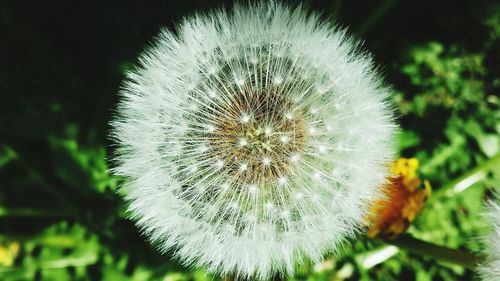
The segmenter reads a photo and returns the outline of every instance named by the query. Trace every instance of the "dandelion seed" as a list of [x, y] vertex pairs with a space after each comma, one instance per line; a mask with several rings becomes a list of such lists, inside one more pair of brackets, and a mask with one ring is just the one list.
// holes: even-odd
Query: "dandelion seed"
[[290, 158], [290, 162], [295, 163], [296, 163], [300, 160], [300, 156], [297, 154], [293, 154]]
[[268, 209], [268, 211], [273, 209], [274, 207], [272, 203], [268, 202], [264, 204], [264, 206], [267, 211]]
[[224, 183], [221, 185], [221, 189], [224, 191], [228, 190], [230, 188], [230, 184], [226, 183]]
[[248, 165], [247, 163], [244, 163], [240, 164], [240, 171], [243, 172], [247, 170], [248, 169]]
[[310, 127], [309, 130], [309, 134], [311, 135], [315, 135], [317, 133], [317, 129], [314, 127]]
[[208, 92], [209, 97], [211, 98], [215, 98], [217, 96], [217, 92], [214, 90], [212, 90]]
[[259, 190], [257, 186], [252, 184], [248, 186], [249, 193], [253, 195], [255, 195]]
[[269, 166], [271, 162], [271, 159], [267, 157], [265, 157], [262, 161], [264, 165], [265, 166]]
[[280, 140], [283, 144], [287, 144], [290, 140], [290, 137], [286, 135], [282, 135], [280, 138]]
[[[129, 72], [121, 90], [122, 98], [113, 125], [113, 136], [119, 145], [114, 172], [129, 179], [122, 188], [138, 226], [162, 250], [176, 252], [180, 260], [199, 266], [205, 266], [212, 272], [239, 277], [262, 279], [278, 274], [293, 274], [295, 265], [308, 259], [319, 260], [322, 252], [335, 252], [346, 238], [353, 237], [364, 226], [369, 203], [383, 195], [380, 188], [387, 174], [385, 165], [394, 154], [391, 143], [394, 127], [386, 99], [389, 93], [365, 52], [358, 52], [358, 47], [343, 31], [322, 23], [317, 15], [310, 15], [301, 8], [291, 9], [273, 2], [256, 5], [236, 5], [233, 12], [216, 12], [187, 18], [176, 33], [164, 30], [140, 59], [140, 65]], [[327, 120], [331, 129], [323, 130], [323, 120]]]
[[241, 117], [241, 122], [244, 123], [248, 123], [250, 121], [251, 115], [247, 113], [243, 113]]
[[212, 125], [206, 125], [205, 129], [206, 127], [207, 132], [211, 133], [215, 131], [216, 128]]
[[189, 168], [189, 172], [191, 173], [195, 173], [198, 169], [199, 168], [195, 165], [191, 165]]
[[278, 85], [282, 83], [283, 82], [283, 78], [280, 76], [276, 76], [273, 80], [274, 84]]
[[242, 146], [246, 146], [248, 143], [248, 141], [244, 138], [243, 138], [239, 140], [239, 145]]
[[281, 212], [281, 216], [284, 218], [288, 218], [290, 215], [290, 211], [286, 209]]
[[278, 180], [278, 184], [281, 186], [285, 185], [287, 183], [287, 179], [284, 177], [280, 177]]
[[272, 132], [272, 129], [270, 127], [266, 127], [268, 128], [265, 128], [264, 132], [266, 137], [267, 135], [268, 137], [271, 136]]
[[325, 153], [327, 150], [327, 148], [323, 145], [319, 145], [317, 148], [320, 153]]
[[243, 86], [245, 83], [244, 79], [237, 78], [236, 77], [235, 82], [238, 86]]
[[202, 153], [207, 152], [210, 148], [209, 146], [205, 145], [201, 145], [198, 149], [200, 153]]
[[215, 165], [217, 168], [218, 169], [222, 169], [224, 166], [224, 161], [222, 160], [217, 160], [215, 164]]

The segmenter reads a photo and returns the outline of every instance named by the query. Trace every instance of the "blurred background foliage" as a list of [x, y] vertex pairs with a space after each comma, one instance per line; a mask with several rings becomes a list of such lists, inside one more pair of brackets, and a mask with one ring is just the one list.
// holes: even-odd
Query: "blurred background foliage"
[[[198, 10], [205, 11], [221, 5], [220, 1], [18, 1], [0, 0], [0, 280], [160, 280], [171, 281], [220, 279], [205, 273], [203, 269], [192, 269], [181, 266], [167, 254], [161, 255], [141, 237], [136, 227], [127, 219], [123, 202], [115, 192], [120, 180], [109, 174], [110, 162], [106, 159], [115, 149], [107, 137], [109, 122], [117, 101], [117, 92], [125, 70], [136, 62], [136, 57], [162, 26], [173, 28], [179, 19]], [[476, 251], [482, 248], [479, 239], [488, 227], [480, 215], [483, 203], [500, 184], [499, 148], [500, 144], [500, 2], [491, 0], [438, 0], [408, 1], [333, 0], [329, 1], [310, 1], [306, 5], [345, 26], [372, 52], [383, 73], [396, 92], [393, 99], [402, 129], [398, 136], [398, 148], [402, 157], [417, 157], [421, 164], [419, 177], [430, 181], [435, 191], [424, 210], [408, 231], [415, 237], [454, 248]], [[319, 264], [304, 265], [293, 280], [471, 280], [475, 276], [471, 270], [413, 254], [380, 242], [361, 239], [346, 246], [344, 252]]]

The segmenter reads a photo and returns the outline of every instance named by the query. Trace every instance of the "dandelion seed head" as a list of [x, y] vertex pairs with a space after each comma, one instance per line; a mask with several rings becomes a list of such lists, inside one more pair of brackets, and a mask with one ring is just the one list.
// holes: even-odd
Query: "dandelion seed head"
[[488, 208], [484, 216], [489, 223], [491, 227], [490, 233], [484, 240], [485, 248], [482, 254], [485, 256], [485, 261], [479, 265], [478, 270], [477, 270], [480, 276], [482, 281], [493, 281], [500, 280], [500, 195], [496, 194], [496, 201], [494, 200], [490, 201]]
[[121, 92], [122, 98], [114, 123], [114, 137], [119, 145], [114, 172], [128, 179], [123, 187], [130, 211], [145, 234], [163, 251], [174, 250], [183, 262], [207, 267], [211, 272], [263, 279], [276, 273], [293, 274], [293, 264], [320, 259], [324, 252], [335, 251], [342, 242], [356, 234], [362, 228], [369, 203], [381, 195], [380, 187], [387, 173], [385, 165], [392, 157], [393, 151], [391, 142], [394, 126], [386, 100], [389, 91], [374, 70], [370, 57], [357, 51], [357, 46], [343, 31], [321, 23], [316, 15], [309, 15], [300, 8], [290, 9], [278, 3], [264, 3], [259, 5], [235, 6], [232, 12], [220, 11], [188, 18], [180, 25], [175, 35], [164, 29], [155, 42], [140, 58], [140, 66], [128, 73]]

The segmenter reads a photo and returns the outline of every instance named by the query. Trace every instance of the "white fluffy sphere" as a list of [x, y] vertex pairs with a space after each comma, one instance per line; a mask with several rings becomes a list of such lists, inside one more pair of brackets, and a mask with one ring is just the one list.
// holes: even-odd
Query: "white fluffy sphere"
[[498, 197], [497, 202], [490, 202], [488, 210], [485, 215], [485, 216], [491, 225], [491, 232], [485, 240], [485, 244], [486, 248], [483, 253], [486, 258], [485, 262], [479, 268], [479, 273], [483, 281], [496, 281], [500, 280], [500, 202], [500, 197]]
[[341, 30], [318, 20], [317, 15], [309, 15], [299, 8], [292, 10], [282, 5], [274, 3], [236, 7], [230, 12], [221, 11], [189, 17], [180, 24], [175, 33], [165, 29], [141, 56], [139, 66], [128, 74], [121, 91], [121, 100], [113, 126], [113, 135], [119, 145], [114, 172], [127, 178], [127, 183], [122, 187], [132, 215], [145, 234], [163, 251], [173, 251], [184, 263], [207, 267], [209, 271], [245, 277], [267, 278], [277, 273], [291, 274], [295, 265], [306, 260], [319, 261], [324, 253], [335, 251], [343, 240], [353, 236], [363, 225], [369, 203], [381, 196], [380, 187], [387, 173], [386, 165], [393, 155], [391, 142], [394, 126], [386, 100], [389, 91], [380, 79], [369, 55], [358, 50], [358, 46]]

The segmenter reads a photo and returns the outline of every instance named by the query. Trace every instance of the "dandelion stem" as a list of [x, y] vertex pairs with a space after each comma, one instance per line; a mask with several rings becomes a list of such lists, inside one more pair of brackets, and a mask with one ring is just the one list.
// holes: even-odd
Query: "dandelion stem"
[[363, 268], [367, 270], [375, 266], [384, 262], [399, 253], [400, 249], [393, 245], [384, 245], [377, 248], [364, 253], [357, 255], [355, 259], [358, 264]]
[[394, 240], [389, 242], [389, 243], [399, 247], [412, 253], [433, 258], [439, 261], [451, 263], [470, 269], [474, 269], [481, 262], [482, 258], [479, 256], [463, 250], [452, 249], [447, 247], [434, 244], [426, 241], [420, 240], [408, 234], [403, 234]]
[[500, 165], [500, 153], [497, 153], [496, 155], [482, 163], [473, 169], [467, 172], [458, 178], [452, 181], [446, 185], [436, 190], [436, 191], [429, 199], [429, 204], [435, 201], [444, 197], [449, 198], [465, 190], [474, 184], [485, 178], [490, 170]]

